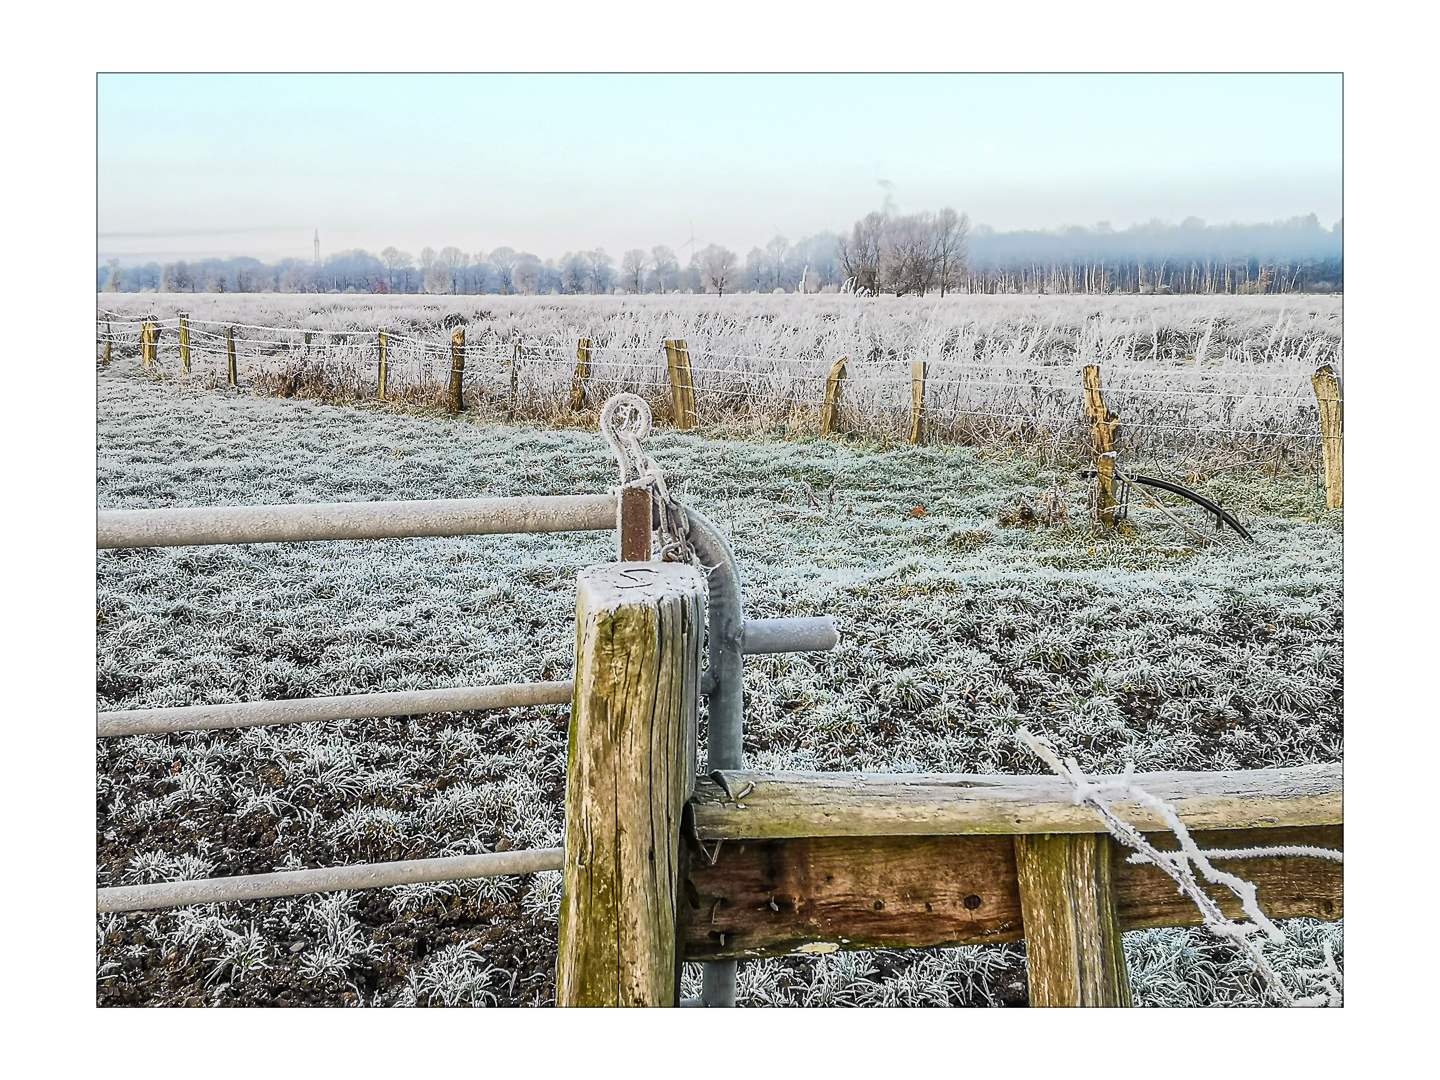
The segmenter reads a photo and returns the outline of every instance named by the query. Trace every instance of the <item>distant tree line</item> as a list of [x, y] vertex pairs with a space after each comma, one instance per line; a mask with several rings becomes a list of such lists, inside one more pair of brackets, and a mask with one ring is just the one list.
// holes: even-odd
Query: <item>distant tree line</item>
[[335, 253], [318, 262], [290, 258], [271, 264], [245, 257], [125, 266], [113, 258], [97, 269], [97, 290], [116, 292], [322, 292], [466, 294], [539, 294], [801, 292], [918, 295], [933, 293], [1080, 292], [1108, 293], [1338, 291], [1343, 285], [1342, 228], [1322, 229], [1314, 215], [1271, 225], [1206, 226], [1192, 217], [1176, 227], [1153, 222], [1116, 232], [1103, 222], [1094, 229], [998, 233], [984, 226], [971, 228], [967, 215], [947, 209], [906, 215], [877, 211], [864, 216], [847, 234], [821, 233], [792, 243], [779, 235], [744, 258], [716, 243], [694, 251], [684, 263], [669, 246], [627, 250], [618, 261], [600, 248], [546, 259], [507, 247], [472, 255], [457, 247], [423, 248], [418, 257], [391, 246], [376, 255], [359, 249]]

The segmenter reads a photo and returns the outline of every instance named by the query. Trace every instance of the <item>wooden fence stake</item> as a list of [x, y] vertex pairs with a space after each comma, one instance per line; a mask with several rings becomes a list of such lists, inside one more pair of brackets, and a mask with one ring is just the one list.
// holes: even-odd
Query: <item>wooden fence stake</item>
[[159, 334], [159, 327], [156, 322], [147, 320], [142, 326], [141, 341], [142, 360], [144, 368], [150, 368], [155, 364], [157, 357]]
[[928, 365], [923, 361], [911, 361], [911, 404], [909, 442], [913, 445], [921, 444], [925, 441], [924, 420], [924, 407], [925, 387]]
[[1112, 841], [1103, 833], [1015, 836], [1014, 843], [1029, 972], [1029, 993], [1031, 1006], [1080, 1006], [1129, 1007], [1131, 1000], [1111, 875]]
[[234, 326], [226, 326], [226, 340], [227, 362], [228, 385], [233, 388], [238, 387], [238, 376], [234, 338]]
[[464, 409], [463, 392], [463, 383], [465, 332], [463, 327], [452, 331], [452, 367], [449, 391], [451, 415], [456, 415]]
[[664, 341], [676, 426], [682, 430], [690, 430], [696, 426], [696, 413], [692, 372], [687, 343], [682, 339], [672, 339]]
[[826, 379], [825, 398], [820, 423], [820, 432], [822, 436], [830, 436], [838, 426], [839, 408], [843, 384], [847, 376], [848, 355], [833, 364]]
[[506, 421], [513, 421], [517, 411], [518, 395], [518, 373], [523, 351], [522, 345], [517, 340], [513, 347], [510, 369], [509, 386], [509, 399]]
[[386, 396], [388, 377], [388, 336], [386, 330], [382, 329], [378, 331], [378, 348], [379, 362], [378, 385], [378, 400], [386, 400]]
[[619, 559], [623, 562], [648, 562], [652, 556], [652, 497], [649, 488], [627, 488], [622, 489], [619, 516]]
[[190, 340], [188, 318], [188, 313], [183, 312], [179, 314], [179, 343], [182, 375], [186, 376], [190, 375]]
[[572, 383], [571, 408], [573, 412], [583, 412], [586, 406], [586, 385], [591, 374], [591, 360], [592, 344], [591, 339], [578, 339], [577, 344], [577, 364]]
[[695, 732], [706, 585], [703, 575], [689, 564], [650, 562], [591, 566], [578, 577], [576, 676], [569, 735], [565, 821], [564, 889], [560, 913], [556, 1003], [561, 1006], [667, 1006], [679, 1003], [676, 903], [688, 856], [680, 843], [681, 815], [695, 780]]
[[110, 320], [107, 318], [106, 323], [103, 364], [108, 365], [111, 361], [111, 355], [113, 335]]
[[[1103, 396], [1099, 365], [1091, 364], [1083, 369], [1084, 404], [1086, 413], [1092, 422], [1097, 472], [1097, 509], [1102, 527], [1109, 528], [1113, 525], [1115, 501], [1113, 478], [1114, 454], [1118, 437], [1119, 417], [1106, 406]], [[1107, 454], [1111, 455], [1108, 470], [1101, 460]]]
[[1332, 367], [1327, 364], [1318, 369], [1312, 377], [1320, 416], [1323, 458], [1325, 473], [1327, 509], [1343, 509], [1343, 401], [1339, 381]]

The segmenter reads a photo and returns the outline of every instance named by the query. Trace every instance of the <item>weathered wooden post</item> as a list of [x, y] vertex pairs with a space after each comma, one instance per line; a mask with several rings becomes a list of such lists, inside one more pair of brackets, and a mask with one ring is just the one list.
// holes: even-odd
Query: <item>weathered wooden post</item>
[[591, 360], [592, 344], [591, 339], [578, 339], [577, 344], [577, 364], [572, 382], [571, 408], [573, 412], [582, 412], [586, 405], [586, 385], [591, 374]]
[[919, 445], [925, 441], [924, 418], [924, 407], [925, 387], [928, 365], [923, 361], [911, 361], [911, 403], [909, 441], [912, 445]]
[[386, 330], [382, 329], [378, 331], [378, 349], [379, 361], [378, 384], [378, 400], [385, 400], [388, 380], [388, 338]]
[[1343, 509], [1343, 400], [1339, 381], [1332, 366], [1327, 364], [1318, 369], [1311, 378], [1319, 408], [1322, 450], [1325, 474], [1327, 509]]
[[141, 335], [141, 347], [143, 367], [150, 368], [155, 364], [157, 357], [159, 334], [159, 327], [157, 322], [149, 318], [142, 326]]
[[186, 376], [190, 375], [190, 339], [188, 319], [188, 312], [179, 312], [179, 343], [182, 375]]
[[[1097, 510], [1102, 528], [1111, 528], [1114, 523], [1114, 509], [1116, 505], [1113, 477], [1114, 454], [1118, 437], [1119, 416], [1107, 408], [1103, 395], [1099, 365], [1091, 364], [1083, 369], [1083, 382], [1086, 414], [1091, 418], [1094, 441], [1094, 452], [1097, 463]], [[1110, 455], [1108, 471], [1102, 459], [1106, 454]]]
[[667, 1006], [679, 1003], [676, 905], [685, 854], [680, 841], [681, 812], [694, 787], [695, 735], [706, 585], [703, 573], [686, 563], [624, 563], [588, 567], [578, 578], [576, 676], [570, 728], [567, 772], [564, 889], [560, 915], [556, 1004], [563, 1006]]
[[1014, 844], [1029, 973], [1029, 996], [1031, 1006], [1080, 1006], [1129, 1007], [1131, 1000], [1111, 872], [1113, 848], [1107, 834], [1047, 834], [1015, 837]]
[[623, 562], [648, 562], [652, 555], [652, 498], [649, 488], [622, 488], [619, 509], [619, 559]]
[[833, 363], [826, 380], [825, 397], [821, 415], [820, 432], [822, 436], [830, 436], [838, 425], [840, 400], [844, 382], [847, 376], [848, 355]]
[[509, 394], [507, 414], [506, 420], [513, 420], [516, 414], [518, 401], [518, 373], [523, 351], [522, 345], [517, 340], [513, 347], [509, 378]]
[[465, 331], [463, 327], [453, 330], [451, 344], [452, 366], [449, 393], [451, 415], [456, 415], [464, 409], [463, 392], [463, 382]]
[[691, 430], [697, 425], [692, 372], [687, 343], [682, 339], [672, 339], [664, 341], [676, 426], [682, 430]]
[[107, 317], [105, 321], [105, 330], [104, 349], [103, 364], [108, 365], [111, 361], [111, 355], [113, 335], [110, 321]]
[[227, 363], [228, 385], [233, 388], [238, 387], [238, 379], [233, 326], [226, 326], [226, 341]]

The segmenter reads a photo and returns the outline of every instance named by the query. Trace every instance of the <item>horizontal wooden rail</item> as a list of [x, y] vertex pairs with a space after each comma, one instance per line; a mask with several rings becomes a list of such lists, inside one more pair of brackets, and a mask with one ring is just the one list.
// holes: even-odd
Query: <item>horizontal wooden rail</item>
[[597, 494], [483, 499], [360, 502], [119, 510], [100, 510], [97, 515], [97, 549], [252, 543], [612, 530], [616, 527], [617, 502], [615, 494]]
[[426, 714], [440, 712], [510, 708], [547, 704], [569, 704], [573, 695], [573, 680], [338, 696], [106, 712], [97, 715], [97, 738], [322, 721]]
[[[1020, 940], [1026, 935], [1012, 835], [837, 836], [735, 841], [706, 845], [716, 862], [697, 851], [680, 896], [680, 934], [685, 959], [712, 961], [857, 948], [954, 946]], [[1255, 883], [1261, 906], [1271, 918], [1309, 917], [1332, 920], [1343, 916], [1343, 866], [1336, 862], [1311, 858], [1213, 859], [1215, 865]], [[1198, 910], [1157, 866], [1127, 864], [1127, 849], [1112, 843], [1111, 877], [1121, 929], [1199, 925]], [[1342, 825], [1279, 827], [1191, 832], [1201, 849], [1230, 849], [1253, 846], [1298, 845], [1343, 849]], [[1239, 904], [1225, 888], [1208, 889], [1229, 917], [1244, 917]], [[1172, 834], [1150, 834], [1157, 848], [1174, 848]]]
[[189, 905], [434, 882], [471, 879], [563, 869], [563, 849], [549, 848], [367, 864], [97, 889], [97, 911], [101, 913], [151, 910]]
[[[737, 801], [711, 778], [699, 781], [694, 798], [694, 822], [702, 840], [856, 836], [896, 836], [1104, 832], [1104, 826], [1093, 811], [1075, 803], [1069, 781], [1050, 775], [1007, 776], [987, 775], [727, 771], [722, 774], [731, 793], [749, 790]], [[1165, 772], [1135, 775], [1138, 786], [1173, 805], [1188, 828], [1209, 829], [1329, 825], [1343, 822], [1342, 766], [1326, 765], [1229, 772]], [[1119, 802], [1116, 809], [1143, 831], [1166, 828], [1157, 815], [1132, 803]]]

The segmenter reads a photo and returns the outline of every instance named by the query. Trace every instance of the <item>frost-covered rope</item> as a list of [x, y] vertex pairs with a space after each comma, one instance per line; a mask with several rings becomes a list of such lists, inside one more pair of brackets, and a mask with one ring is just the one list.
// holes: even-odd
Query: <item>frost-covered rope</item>
[[[1283, 943], [1286, 935], [1260, 909], [1255, 884], [1213, 867], [1207, 855], [1194, 842], [1174, 807], [1137, 786], [1133, 781], [1133, 765], [1128, 765], [1123, 776], [1088, 780], [1072, 756], [1062, 761], [1049, 741], [1020, 728], [1017, 738], [1057, 774], [1073, 784], [1076, 805], [1089, 804], [1113, 836], [1165, 872], [1200, 911], [1203, 925], [1215, 936], [1232, 940], [1245, 952], [1274, 994], [1286, 1006], [1319, 1002], [1294, 998], [1253, 937], [1262, 933], [1271, 943]], [[1117, 814], [1112, 804], [1117, 799], [1133, 801], [1159, 815], [1178, 840], [1177, 851], [1163, 851], [1155, 847], [1137, 828]], [[1250, 923], [1235, 922], [1224, 915], [1217, 902], [1202, 888], [1194, 873], [1196, 867], [1208, 882], [1226, 887], [1239, 901]]]

